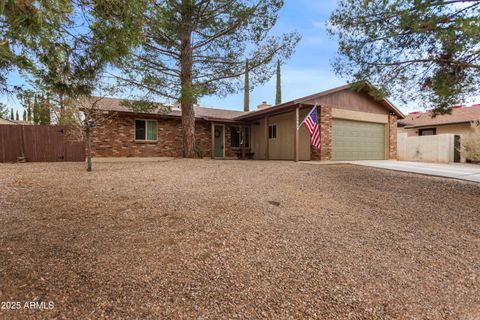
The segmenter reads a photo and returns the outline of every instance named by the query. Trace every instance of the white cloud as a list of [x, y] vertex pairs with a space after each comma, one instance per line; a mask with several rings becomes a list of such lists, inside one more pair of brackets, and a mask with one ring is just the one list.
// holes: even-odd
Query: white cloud
[[326, 22], [324, 21], [312, 21], [312, 25], [316, 28], [325, 29], [326, 25]]

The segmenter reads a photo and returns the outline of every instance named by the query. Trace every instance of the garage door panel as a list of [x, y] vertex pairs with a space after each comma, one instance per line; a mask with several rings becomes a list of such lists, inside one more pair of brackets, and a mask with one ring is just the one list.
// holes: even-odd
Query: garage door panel
[[385, 124], [383, 124], [339, 119], [334, 119], [332, 125], [333, 132], [332, 137], [333, 160], [350, 160], [373, 159], [385, 159]]

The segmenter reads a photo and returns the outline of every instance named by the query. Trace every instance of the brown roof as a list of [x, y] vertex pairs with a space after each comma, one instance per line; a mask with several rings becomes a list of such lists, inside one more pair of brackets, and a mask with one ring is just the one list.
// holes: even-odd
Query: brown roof
[[[246, 112], [231, 110], [201, 107], [199, 106], [194, 106], [195, 116], [196, 118], [208, 120], [232, 120], [236, 117], [244, 114]], [[107, 111], [126, 112], [133, 112], [132, 110], [120, 104], [126, 99], [112, 98], [103, 98], [98, 101], [97, 106], [99, 109]], [[166, 116], [179, 117], [181, 116], [181, 110], [177, 107], [171, 107], [171, 111], [165, 114]], [[160, 104], [158, 108], [148, 113], [149, 114], [156, 114], [161, 113], [164, 109], [166, 105]]]
[[[235, 121], [239, 121], [247, 119], [253, 119], [256, 117], [269, 113], [282, 112], [288, 110], [294, 106], [322, 96], [328, 95], [343, 90], [351, 89], [351, 85], [345, 85], [315, 94], [283, 103], [277, 106], [261, 109], [254, 110], [249, 112], [212, 108], [208, 108], [197, 106], [194, 107], [196, 118], [208, 120]], [[102, 98], [98, 103], [99, 110], [100, 109], [108, 111], [127, 112], [134, 112], [130, 109], [121, 105], [121, 102], [127, 99], [109, 98]], [[397, 115], [401, 120], [405, 116], [388, 100], [384, 98], [379, 101], [384, 107]], [[178, 108], [172, 108], [171, 112], [164, 115], [168, 116], [181, 117], [181, 110]], [[160, 103], [158, 108], [148, 113], [150, 114], [158, 114], [163, 110], [164, 106]], [[370, 83], [365, 82], [362, 89], [368, 92], [374, 88]]]
[[13, 122], [20, 125], [31, 125], [31, 123], [27, 121], [19, 120], [10, 120]]
[[[237, 120], [246, 119], [257, 117], [268, 113], [286, 109], [290, 109], [294, 106], [310, 101], [323, 96], [326, 96], [333, 93], [344, 90], [351, 90], [352, 86], [348, 84], [343, 86], [342, 86], [331, 89], [307, 96], [290, 101], [277, 105], [273, 107], [256, 110], [252, 111], [241, 116], [239, 116]], [[400, 120], [404, 118], [403, 113], [397, 108], [387, 99], [383, 98], [378, 101], [380, 103], [387, 109], [396, 114]], [[365, 81], [363, 85], [362, 90], [367, 92], [371, 91], [373, 87], [370, 83]]]
[[0, 124], [20, 125], [30, 125], [31, 123], [26, 121], [20, 120], [12, 120], [0, 118]]
[[451, 114], [439, 115], [432, 117], [432, 111], [420, 112], [413, 112], [407, 115], [404, 120], [399, 121], [399, 124], [405, 126], [406, 128], [410, 128], [441, 125], [454, 124], [467, 123], [480, 120], [480, 104], [479, 104], [468, 107], [463, 106], [453, 107]]
[[8, 124], [12, 125], [16, 123], [12, 121], [7, 119], [0, 118], [0, 124]]

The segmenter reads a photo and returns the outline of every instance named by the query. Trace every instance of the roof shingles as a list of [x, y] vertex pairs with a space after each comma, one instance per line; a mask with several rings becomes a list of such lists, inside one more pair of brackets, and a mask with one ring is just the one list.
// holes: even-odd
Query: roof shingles
[[401, 124], [405, 125], [406, 128], [429, 126], [443, 125], [461, 123], [467, 123], [480, 120], [480, 105], [478, 104], [470, 107], [453, 108], [451, 114], [439, 115], [432, 117], [432, 112], [428, 111], [426, 112], [412, 113], [406, 116], [404, 120], [401, 120]]
[[[196, 118], [205, 119], [209, 119], [232, 120], [236, 117], [245, 114], [245, 112], [232, 110], [221, 109], [201, 107], [199, 106], [194, 106], [195, 116]], [[125, 99], [111, 98], [103, 98], [97, 102], [97, 106], [100, 110], [120, 112], [132, 112], [132, 110], [124, 106], [120, 103]], [[172, 108], [171, 111], [163, 115], [169, 116], [180, 117], [181, 115], [181, 110], [177, 108]], [[163, 104], [156, 109], [147, 114], [158, 114], [163, 112]]]
[[[350, 85], [345, 85], [315, 94], [280, 104], [280, 105], [262, 109], [253, 110], [249, 112], [211, 108], [207, 108], [198, 106], [194, 106], [195, 116], [198, 119], [232, 121], [240, 121], [250, 119], [272, 112], [276, 112], [279, 110], [287, 110], [293, 107], [297, 104], [322, 96], [328, 95], [339, 91], [352, 89]], [[126, 112], [133, 112], [132, 110], [122, 105], [121, 102], [126, 99], [110, 98], [102, 98], [97, 104], [99, 109], [107, 111]], [[396, 114], [401, 120], [404, 116], [391, 102], [384, 98], [380, 102], [383, 106]], [[162, 115], [180, 117], [182, 111], [178, 108], [174, 108], [169, 112]], [[153, 114], [159, 114], [164, 110], [161, 104], [159, 104], [159, 108], [148, 113]], [[368, 91], [373, 88], [370, 83], [366, 83], [362, 89]]]

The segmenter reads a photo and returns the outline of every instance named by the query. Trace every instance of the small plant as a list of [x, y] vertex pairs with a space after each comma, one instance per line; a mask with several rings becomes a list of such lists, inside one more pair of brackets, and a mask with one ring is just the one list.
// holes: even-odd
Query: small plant
[[465, 135], [461, 139], [461, 145], [459, 150], [462, 157], [473, 162], [480, 162], [480, 121], [476, 121], [471, 123], [471, 131]]
[[199, 144], [195, 144], [194, 148], [195, 152], [196, 158], [203, 158], [203, 154], [202, 149]]

